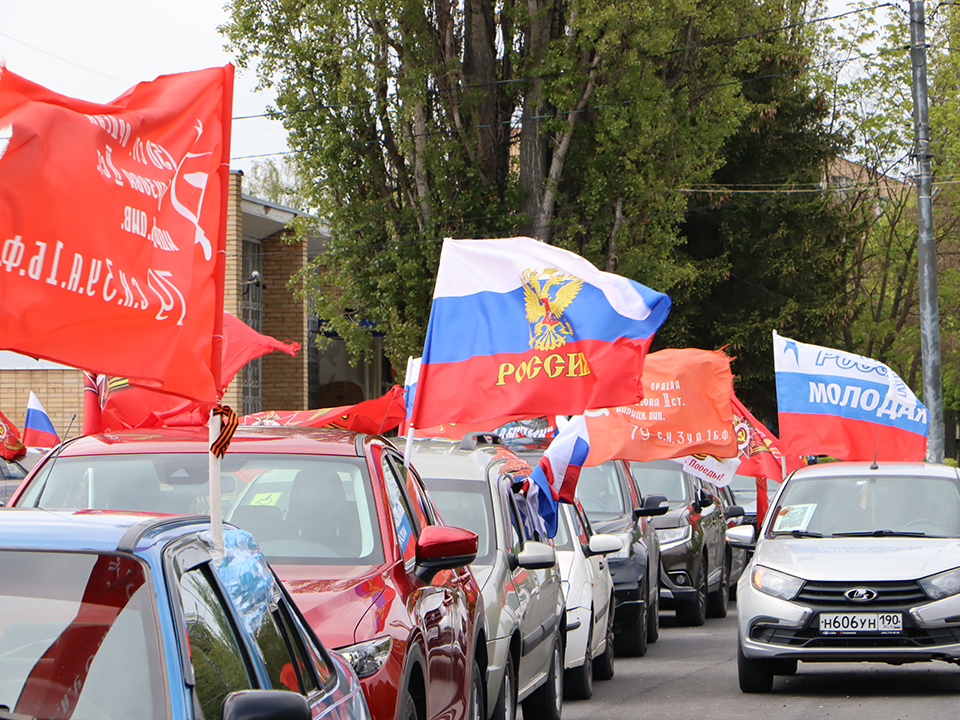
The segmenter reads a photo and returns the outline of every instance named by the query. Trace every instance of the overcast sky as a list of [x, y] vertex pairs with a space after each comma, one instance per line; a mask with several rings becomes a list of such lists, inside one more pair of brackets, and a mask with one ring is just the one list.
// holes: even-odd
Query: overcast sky
[[[0, 61], [15, 73], [65, 95], [95, 102], [110, 101], [138, 82], [151, 80], [161, 75], [225, 65], [233, 59], [223, 48], [225, 40], [215, 29], [227, 19], [222, 0], [0, 0]], [[284, 129], [276, 122], [262, 118], [233, 121], [231, 168], [249, 170], [253, 160], [247, 156], [287, 151]], [[254, 92], [255, 80], [252, 71], [236, 72], [233, 117], [261, 114], [272, 99]]]

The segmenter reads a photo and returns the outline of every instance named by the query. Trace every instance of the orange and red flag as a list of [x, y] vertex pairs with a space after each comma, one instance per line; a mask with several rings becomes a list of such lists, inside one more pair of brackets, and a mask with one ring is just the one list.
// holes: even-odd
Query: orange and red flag
[[585, 465], [592, 466], [613, 458], [640, 461], [676, 458], [695, 454], [719, 457], [736, 457], [737, 450], [730, 399], [733, 393], [730, 359], [724, 352], [688, 348], [662, 350], [646, 356], [642, 374], [644, 400], [635, 404], [585, 412], [590, 440], [590, 453]]
[[206, 402], [216, 402], [220, 389], [220, 347], [233, 71], [229, 66], [166, 76], [135, 86], [108, 104], [97, 104], [57, 94], [6, 69], [0, 71], [0, 319], [0, 346], [26, 355], [56, 361], [91, 372], [129, 378], [131, 383]]

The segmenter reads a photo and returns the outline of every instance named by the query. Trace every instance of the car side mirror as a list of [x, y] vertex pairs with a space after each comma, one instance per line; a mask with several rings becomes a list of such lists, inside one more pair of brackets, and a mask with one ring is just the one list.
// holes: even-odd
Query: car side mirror
[[697, 493], [696, 504], [700, 509], [708, 507], [714, 504], [715, 498], [705, 490], [701, 488]]
[[743, 517], [745, 514], [744, 510], [740, 505], [735, 505], [727, 508], [724, 512], [724, 516], [727, 520], [738, 517]]
[[312, 715], [310, 707], [305, 697], [296, 692], [276, 690], [258, 689], [233, 692], [224, 699], [220, 720], [311, 720]]
[[642, 509], [638, 509], [634, 511], [635, 520], [641, 517], [659, 516], [668, 512], [669, 508], [666, 497], [662, 495], [649, 495], [644, 500], [644, 504]]
[[623, 543], [622, 539], [613, 535], [605, 534], [596, 534], [589, 537], [588, 548], [588, 555], [604, 555], [618, 551], [623, 548]]
[[524, 543], [522, 550], [515, 555], [517, 566], [527, 569], [548, 569], [556, 566], [556, 554], [554, 548], [549, 545], [533, 540], [529, 540]]
[[726, 538], [727, 542], [731, 547], [736, 548], [753, 549], [755, 546], [756, 535], [754, 525], [740, 525], [726, 530]]
[[435, 574], [440, 570], [460, 568], [475, 561], [478, 548], [478, 536], [472, 531], [454, 527], [434, 525], [428, 525], [421, 530], [416, 542], [416, 555], [417, 575], [426, 583], [430, 582]]

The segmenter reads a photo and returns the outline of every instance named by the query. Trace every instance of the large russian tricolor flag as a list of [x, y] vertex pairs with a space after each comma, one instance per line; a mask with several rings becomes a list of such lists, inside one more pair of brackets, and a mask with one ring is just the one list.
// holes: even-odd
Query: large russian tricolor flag
[[448, 422], [482, 422], [499, 416], [580, 415], [584, 410], [638, 402], [643, 397], [641, 378], [643, 359], [656, 332], [669, 314], [670, 297], [626, 278], [601, 271], [577, 254], [523, 237], [506, 239], [444, 241], [410, 424], [426, 428]]
[[60, 443], [59, 437], [46, 411], [37, 396], [31, 391], [29, 397], [23, 432], [23, 444], [28, 447], [52, 448]]
[[789, 455], [830, 455], [841, 460], [922, 460], [925, 456], [928, 418], [926, 409], [897, 374], [884, 364], [872, 359], [847, 352], [801, 343], [773, 333], [781, 451]]

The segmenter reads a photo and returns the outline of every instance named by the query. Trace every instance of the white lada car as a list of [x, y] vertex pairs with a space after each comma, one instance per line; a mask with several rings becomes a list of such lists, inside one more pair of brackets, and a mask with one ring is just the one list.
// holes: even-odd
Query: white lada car
[[[783, 485], [761, 527], [755, 553], [738, 584], [739, 684], [743, 692], [768, 692], [775, 676], [795, 674], [798, 662], [872, 661], [896, 664], [940, 659], [960, 664], [960, 477], [957, 469], [943, 465], [918, 463], [862, 463], [817, 464], [796, 471]], [[753, 526], [740, 526], [727, 531], [729, 541], [747, 547], [753, 542]]]

